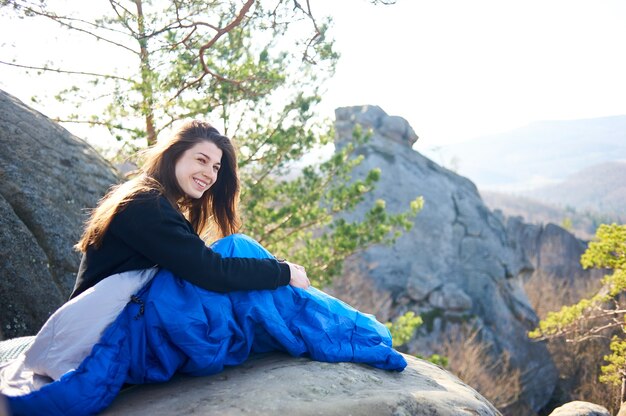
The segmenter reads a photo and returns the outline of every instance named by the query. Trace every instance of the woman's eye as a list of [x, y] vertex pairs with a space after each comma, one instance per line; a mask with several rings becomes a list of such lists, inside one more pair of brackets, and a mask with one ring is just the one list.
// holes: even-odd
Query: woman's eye
[[200, 158], [197, 159], [199, 163], [204, 164], [206, 164], [206, 161], [204, 159]]

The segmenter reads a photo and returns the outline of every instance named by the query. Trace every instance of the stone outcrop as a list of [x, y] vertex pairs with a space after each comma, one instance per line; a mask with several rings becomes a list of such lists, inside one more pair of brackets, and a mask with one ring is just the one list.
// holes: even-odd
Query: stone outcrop
[[534, 284], [537, 291], [542, 291], [547, 294], [552, 302], [548, 304], [539, 298], [534, 306], [537, 313], [543, 316], [556, 306], [578, 302], [580, 293], [591, 293], [592, 289], [599, 289], [599, 284], [605, 271], [596, 269], [583, 269], [580, 262], [581, 257], [587, 247], [587, 243], [577, 238], [571, 233], [559, 226], [551, 223], [544, 225], [528, 224], [523, 222], [521, 217], [510, 217], [505, 220], [507, 233], [510, 243], [515, 246], [532, 264], [534, 271], [527, 276], [526, 285]]
[[0, 339], [32, 334], [38, 331], [49, 315], [68, 298], [81, 256], [71, 247], [78, 241], [84, 224], [86, 209], [93, 207], [110, 186], [119, 180], [116, 171], [93, 148], [41, 114], [29, 108], [10, 94], [0, 91], [0, 260]]
[[507, 403], [508, 409], [528, 409], [536, 412], [548, 403], [557, 381], [557, 371], [544, 344], [530, 341], [525, 334], [539, 322], [522, 288], [522, 281], [533, 272], [533, 266], [525, 255], [512, 244], [502, 221], [485, 206], [472, 182], [438, 165], [411, 149], [412, 138], [417, 138], [406, 122], [402, 123], [396, 118], [389, 124], [389, 116], [376, 106], [341, 108], [336, 110], [336, 144], [340, 149], [351, 136], [356, 123], [374, 131], [369, 142], [357, 149], [357, 153], [364, 156], [363, 163], [356, 168], [353, 176], [362, 178], [371, 168], [381, 168], [382, 174], [376, 189], [347, 219], [352, 220], [361, 217], [375, 199], [382, 198], [390, 212], [405, 211], [416, 196], [424, 196], [424, 207], [415, 220], [412, 230], [402, 235], [393, 246], [374, 246], [348, 259], [342, 277], [337, 279], [330, 292], [361, 310], [375, 314], [380, 321], [387, 321], [410, 310], [422, 315], [426, 322], [405, 350], [411, 353], [425, 355], [440, 353], [443, 340], [457, 336], [460, 327], [472, 327], [478, 331], [477, 337], [496, 361], [504, 354], [509, 358], [511, 366], [521, 374], [521, 390], [519, 399], [514, 403]]
[[303, 358], [294, 358], [280, 354], [268, 354], [251, 359], [239, 366], [230, 368], [216, 375], [205, 377], [178, 377], [164, 384], [142, 385], [124, 391], [102, 415], [123, 415], [148, 414], [156, 416], [177, 414], [236, 415], [285, 415], [304, 416], [323, 415], [327, 416], [414, 415], [450, 415], [501, 415], [498, 411], [478, 393], [451, 374], [428, 362], [407, 356], [408, 367], [400, 373], [375, 369], [368, 366], [349, 363], [322, 363]]
[[609, 411], [602, 406], [595, 404], [587, 402], [581, 401], [573, 401], [566, 404], [555, 409], [551, 412], [549, 416], [611, 416]]

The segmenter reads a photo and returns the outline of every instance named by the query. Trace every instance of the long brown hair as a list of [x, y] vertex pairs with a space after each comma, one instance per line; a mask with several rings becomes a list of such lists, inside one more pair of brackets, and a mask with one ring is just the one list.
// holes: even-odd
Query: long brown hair
[[[216, 238], [236, 233], [240, 226], [240, 222], [237, 207], [240, 187], [237, 170], [236, 151], [230, 139], [222, 135], [209, 123], [195, 120], [186, 123], [167, 141], [158, 143], [145, 151], [145, 161], [141, 168], [141, 174], [123, 184], [113, 187], [101, 200], [88, 221], [83, 235], [75, 247], [79, 251], [86, 251], [89, 246], [99, 247], [106, 232], [114, 216], [139, 194], [154, 191], [166, 197], [189, 220], [197, 234], [206, 239], [212, 230]], [[198, 199], [188, 197], [179, 186], [175, 173], [175, 165], [185, 151], [203, 140], [213, 142], [222, 152], [221, 166], [215, 183]]]

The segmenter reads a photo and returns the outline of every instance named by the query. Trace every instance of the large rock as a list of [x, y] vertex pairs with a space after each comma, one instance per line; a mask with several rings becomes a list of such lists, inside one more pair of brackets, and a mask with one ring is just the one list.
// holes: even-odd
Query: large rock
[[[381, 168], [382, 174], [375, 191], [349, 216], [349, 220], [361, 217], [376, 198], [385, 199], [388, 210], [395, 213], [408, 210], [409, 202], [419, 195], [425, 198], [424, 208], [416, 218], [412, 230], [402, 235], [393, 246], [374, 246], [352, 257], [346, 262], [343, 274], [329, 291], [360, 309], [375, 314], [383, 322], [410, 310], [425, 317], [426, 324], [421, 327], [418, 335], [408, 345], [405, 351], [425, 355], [445, 352], [438, 349], [443, 340], [458, 336], [460, 326], [471, 326], [478, 329], [477, 337], [490, 352], [493, 362], [507, 355], [512, 369], [517, 369], [521, 375], [521, 391], [516, 403], [506, 403], [506, 409], [527, 409], [531, 412], [540, 410], [549, 400], [557, 382], [557, 372], [545, 344], [529, 341], [527, 331], [534, 328], [538, 321], [521, 284], [533, 271], [532, 263], [511, 242], [502, 221], [485, 206], [472, 182], [438, 165], [410, 148], [412, 128], [387, 130], [389, 116], [377, 107], [368, 106], [336, 109], [337, 147], [341, 148], [351, 136], [355, 123], [372, 128], [373, 134], [369, 142], [356, 151], [365, 157], [363, 163], [355, 169], [354, 177], [363, 177], [371, 168]], [[468, 365], [479, 366], [487, 363], [475, 362]], [[405, 135], [397, 135], [402, 129]], [[394, 127], [399, 122], [394, 118]]]
[[0, 339], [34, 334], [53, 311], [67, 299], [72, 288], [81, 255], [71, 248], [80, 238], [87, 209], [94, 207], [107, 188], [120, 180], [114, 168], [100, 156], [93, 148], [41, 114], [29, 108], [7, 92], [0, 92]]
[[177, 376], [167, 383], [134, 387], [123, 392], [102, 415], [130, 415], [149, 414], [154, 416], [180, 414], [229, 415], [284, 415], [303, 416], [307, 415], [346, 416], [392, 415], [396, 416], [423, 415], [455, 416], [462, 415], [500, 415], [498, 411], [477, 392], [446, 371], [426, 361], [406, 356], [409, 366], [401, 373], [379, 370], [368, 366], [348, 363], [324, 363], [302, 358], [294, 358], [280, 354], [269, 354], [249, 360], [245, 363], [209, 377], [189, 377]]
[[555, 409], [549, 416], [611, 416], [609, 411], [605, 407], [595, 404], [587, 402], [581, 401], [573, 401]]

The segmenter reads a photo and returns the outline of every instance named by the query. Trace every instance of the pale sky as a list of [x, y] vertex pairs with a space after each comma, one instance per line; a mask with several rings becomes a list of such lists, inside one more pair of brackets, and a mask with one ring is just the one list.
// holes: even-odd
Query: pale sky
[[352, 6], [339, 9], [333, 6], [339, 48], [343, 56], [328, 98], [335, 106], [367, 103], [379, 105], [389, 114], [405, 117], [420, 137], [415, 148], [438, 146], [490, 133], [507, 130], [540, 120], [589, 118], [626, 113], [626, 1], [532, 0], [517, 1], [499, 0], [436, 0], [399, 0], [395, 6], [362, 7], [359, 0], [328, 1], [327, 4]]
[[[479, 136], [513, 129], [533, 121], [587, 118], [626, 114], [626, 0], [472, 0], [399, 0], [392, 6], [372, 6], [365, 0], [310, 0], [313, 11], [319, 15], [330, 14], [334, 17], [336, 45], [342, 56], [335, 77], [329, 84], [320, 112], [330, 118], [335, 107], [366, 104], [378, 105], [389, 114], [401, 116], [408, 120], [420, 138], [414, 148], [421, 150], [463, 141]], [[32, 64], [59, 48], [76, 51], [71, 40], [42, 36], [42, 26], [35, 28], [0, 16], [0, 60], [9, 60], [16, 55], [12, 45], [19, 45], [19, 59]], [[16, 69], [0, 64], [0, 88], [27, 102], [32, 94], [49, 87], [49, 83], [42, 83]], [[97, 67], [98, 56], [85, 60]], [[74, 0], [69, 4], [84, 5], [82, 1]], [[37, 109], [45, 113], [45, 103]]]

